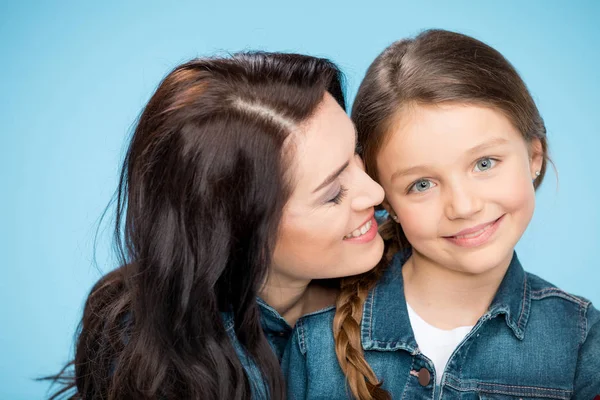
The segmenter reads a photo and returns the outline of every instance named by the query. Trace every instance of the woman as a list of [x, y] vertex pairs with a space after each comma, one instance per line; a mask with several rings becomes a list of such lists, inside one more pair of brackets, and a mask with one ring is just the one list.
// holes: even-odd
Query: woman
[[374, 207], [383, 200], [383, 189], [367, 176], [356, 153], [356, 132], [345, 111], [340, 71], [328, 60], [293, 54], [245, 53], [226, 58], [197, 59], [176, 68], [164, 79], [142, 113], [125, 157], [117, 194], [116, 232], [123, 266], [103, 277], [93, 288], [86, 303], [74, 360], [75, 374], [71, 378], [61, 375], [54, 377], [68, 384], [59, 394], [77, 390], [73, 398], [212, 399], [285, 398], [279, 363], [292, 328], [299, 317], [334, 303], [337, 292], [335, 286], [310, 281], [362, 273], [374, 267], [382, 256], [383, 244], [373, 218]]

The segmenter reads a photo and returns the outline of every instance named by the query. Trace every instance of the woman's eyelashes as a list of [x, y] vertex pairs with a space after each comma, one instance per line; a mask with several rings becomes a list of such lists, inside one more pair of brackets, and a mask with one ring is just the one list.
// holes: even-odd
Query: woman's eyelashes
[[328, 203], [333, 203], [339, 205], [343, 200], [347, 193], [347, 188], [343, 187], [345, 186], [340, 186], [340, 188], [336, 195], [327, 202]]

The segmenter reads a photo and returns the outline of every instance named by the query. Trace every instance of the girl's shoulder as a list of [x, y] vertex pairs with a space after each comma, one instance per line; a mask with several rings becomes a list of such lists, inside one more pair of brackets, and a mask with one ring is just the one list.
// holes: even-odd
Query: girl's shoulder
[[588, 333], [591, 328], [596, 325], [600, 325], [600, 312], [592, 303], [592, 302], [584, 297], [572, 294], [562, 289], [540, 277], [532, 273], [526, 272], [530, 300], [531, 298], [532, 317], [547, 318], [562, 324], [576, 325], [579, 328], [581, 341], [585, 340]]
[[529, 282], [530, 294], [532, 300], [540, 301], [546, 299], [559, 299], [572, 304], [578, 307], [582, 307], [586, 308], [593, 307], [591, 301], [583, 297], [572, 294], [562, 289], [540, 277], [530, 272], [526, 272], [527, 280]]

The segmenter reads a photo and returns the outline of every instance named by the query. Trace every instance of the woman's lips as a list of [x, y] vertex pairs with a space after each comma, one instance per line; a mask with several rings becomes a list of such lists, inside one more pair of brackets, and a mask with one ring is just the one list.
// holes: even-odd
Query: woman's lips
[[374, 215], [373, 215], [370, 220], [364, 223], [370, 222], [371, 224], [370, 228], [363, 234], [357, 237], [346, 237], [342, 240], [349, 243], [367, 243], [373, 240], [377, 236], [378, 230], [378, 226], [376, 221]]

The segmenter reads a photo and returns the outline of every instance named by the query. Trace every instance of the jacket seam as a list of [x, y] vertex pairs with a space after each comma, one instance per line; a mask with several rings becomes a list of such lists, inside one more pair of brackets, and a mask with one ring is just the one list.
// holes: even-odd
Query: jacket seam
[[454, 384], [451, 381], [446, 383], [450, 387], [461, 392], [479, 391], [485, 393], [494, 393], [501, 394], [516, 395], [516, 393], [504, 389], [523, 389], [534, 390], [544, 392], [544, 396], [549, 396], [556, 399], [565, 399], [565, 396], [570, 396], [572, 392], [564, 389], [546, 388], [535, 386], [525, 386], [502, 384], [488, 383], [480, 381], [471, 381], [476, 385], [471, 388], [462, 388], [462, 382], [458, 380], [458, 386]]
[[550, 287], [552, 288], [546, 288], [538, 290], [532, 291], [531, 295], [532, 299], [541, 300], [550, 297], [558, 297], [575, 303], [581, 306], [585, 307], [591, 303], [589, 301], [585, 301], [562, 290], [558, 288]]
[[[366, 326], [368, 340], [371, 342], [374, 342], [372, 338], [373, 307], [375, 294], [377, 290], [377, 286], [375, 286], [372, 291], [368, 294], [364, 304], [363, 315], [363, 320], [361, 324], [361, 339], [364, 334], [363, 330]], [[368, 312], [364, 312], [367, 310], [368, 308]]]
[[580, 321], [579, 326], [581, 330], [581, 340], [579, 344], [579, 351], [583, 345], [587, 337], [588, 328], [587, 325], [587, 313], [588, 307], [587, 305], [585, 306], [581, 306], [579, 310], [580, 317]]
[[521, 322], [525, 313], [525, 308], [528, 291], [528, 278], [527, 274], [525, 274], [524, 281], [524, 288], [523, 292], [522, 305], [521, 312], [517, 325], [518, 326], [521, 331], [522, 329]]
[[299, 320], [297, 323], [297, 334], [299, 338], [298, 345], [300, 348], [301, 353], [306, 356], [306, 345], [305, 336], [304, 325], [303, 321]]

